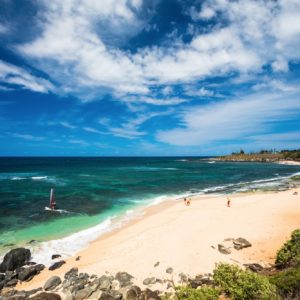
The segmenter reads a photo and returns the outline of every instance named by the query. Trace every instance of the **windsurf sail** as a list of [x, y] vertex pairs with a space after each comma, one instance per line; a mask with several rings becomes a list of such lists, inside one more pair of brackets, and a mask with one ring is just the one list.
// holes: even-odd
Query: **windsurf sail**
[[54, 190], [55, 189], [51, 188], [50, 193], [50, 205], [49, 205], [51, 209], [55, 209], [56, 205], [56, 203], [54, 195]]

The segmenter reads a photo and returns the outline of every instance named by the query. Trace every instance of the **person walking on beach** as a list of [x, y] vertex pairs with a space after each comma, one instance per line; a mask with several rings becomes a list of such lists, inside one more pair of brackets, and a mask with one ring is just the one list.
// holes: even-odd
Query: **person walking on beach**
[[227, 197], [227, 207], [230, 207], [231, 201], [229, 197]]
[[186, 202], [186, 204], [188, 207], [191, 203], [191, 200], [189, 198]]

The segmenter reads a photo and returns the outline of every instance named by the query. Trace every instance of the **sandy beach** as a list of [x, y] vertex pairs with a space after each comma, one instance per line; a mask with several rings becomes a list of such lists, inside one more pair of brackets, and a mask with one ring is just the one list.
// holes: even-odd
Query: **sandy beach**
[[[142, 281], [148, 277], [154, 276], [162, 279], [171, 277], [165, 272], [168, 267], [174, 268], [174, 279], [178, 280], [178, 274], [182, 272], [191, 276], [202, 273], [212, 272], [216, 263], [225, 262], [240, 264], [255, 262], [267, 265], [274, 262], [274, 258], [278, 249], [289, 237], [292, 230], [300, 227], [300, 189], [292, 189], [283, 192], [255, 193], [236, 195], [231, 195], [231, 206], [227, 208], [225, 196], [199, 196], [193, 197], [190, 206], [185, 206], [183, 201], [173, 201], [165, 202], [147, 209], [142, 217], [132, 221], [123, 227], [99, 238], [90, 244], [88, 248], [78, 253], [73, 257], [67, 260], [65, 265], [54, 271], [45, 270], [28, 283], [19, 284], [18, 289], [30, 289], [42, 286], [46, 279], [54, 275], [62, 276], [72, 267], [78, 267], [80, 272], [99, 275], [107, 273], [115, 274], [119, 271], [125, 271], [133, 275], [137, 284], [142, 285]], [[252, 247], [240, 250], [233, 249], [231, 254], [227, 255], [219, 253], [217, 245], [227, 238], [237, 238], [243, 237], [252, 243]], [[80, 255], [80, 260], [74, 260]], [[293, 194], [297, 191], [298, 195]]]

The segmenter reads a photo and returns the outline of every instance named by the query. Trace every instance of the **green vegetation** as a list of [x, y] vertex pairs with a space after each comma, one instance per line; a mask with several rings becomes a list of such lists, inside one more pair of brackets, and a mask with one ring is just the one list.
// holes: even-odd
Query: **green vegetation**
[[289, 150], [275, 151], [274, 149], [268, 150], [262, 150], [258, 152], [244, 153], [246, 152], [242, 149], [238, 152], [234, 152], [230, 155], [223, 156], [219, 157], [220, 160], [225, 161], [249, 161], [270, 162], [283, 160], [287, 160], [300, 161], [300, 149], [298, 150]]
[[291, 235], [291, 239], [285, 243], [279, 251], [278, 251], [275, 263], [276, 265], [280, 265], [280, 267], [287, 267], [291, 265], [298, 265], [300, 261], [300, 230], [298, 229], [294, 231], [293, 231]]
[[218, 288], [211, 287], [209, 286], [205, 286], [198, 289], [195, 289], [189, 286], [185, 286], [187, 287], [178, 287], [176, 288], [177, 296], [179, 300], [217, 300], [219, 299], [220, 291]]
[[214, 271], [213, 277], [216, 285], [221, 287], [222, 290], [232, 299], [246, 300], [251, 299], [276, 299], [275, 286], [270, 283], [267, 278], [261, 275], [249, 271], [241, 270], [238, 266], [221, 263], [217, 267]]

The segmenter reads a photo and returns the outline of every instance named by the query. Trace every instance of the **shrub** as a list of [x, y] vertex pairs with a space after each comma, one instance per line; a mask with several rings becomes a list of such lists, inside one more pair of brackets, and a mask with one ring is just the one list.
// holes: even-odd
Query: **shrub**
[[178, 287], [176, 288], [177, 294], [179, 300], [215, 300], [219, 299], [220, 290], [216, 288], [207, 286], [195, 289], [190, 286], [185, 286], [187, 287]]
[[300, 230], [298, 229], [294, 231], [293, 230], [290, 240], [286, 242], [283, 246], [277, 253], [275, 264], [279, 265], [282, 267], [286, 267], [292, 264], [299, 263], [300, 251]]
[[294, 298], [299, 299], [300, 297], [300, 268], [298, 267], [293, 267], [295, 268], [290, 268], [286, 270], [282, 271], [277, 274], [270, 277], [270, 282], [276, 285], [278, 291], [280, 295], [286, 299], [287, 298]]
[[278, 298], [275, 293], [276, 288], [269, 282], [267, 278], [255, 273], [249, 271], [241, 270], [238, 266], [220, 263], [214, 271], [213, 277], [216, 284], [229, 296], [233, 299], [243, 300], [258, 299], [276, 299]]

